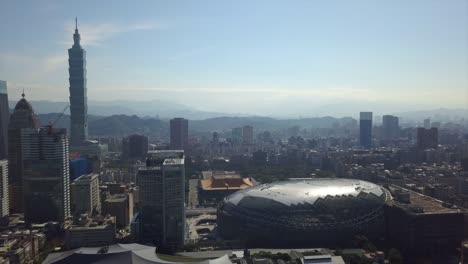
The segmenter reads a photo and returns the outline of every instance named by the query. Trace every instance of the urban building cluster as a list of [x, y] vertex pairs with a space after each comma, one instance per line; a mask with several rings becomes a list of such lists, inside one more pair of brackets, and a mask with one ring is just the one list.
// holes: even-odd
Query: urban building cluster
[[169, 129], [168, 142], [155, 142], [145, 133], [124, 135], [120, 138], [109, 136], [94, 137], [88, 133], [86, 53], [80, 43], [80, 34], [76, 25], [73, 46], [69, 50], [70, 129], [55, 127], [63, 113], [47, 125], [41, 125], [24, 92], [11, 113], [8, 104], [7, 85], [5, 81], [0, 82], [0, 263], [26, 263], [43, 260], [47, 263], [85, 263], [92, 260], [101, 263], [177, 263], [189, 260], [196, 263], [275, 263], [282, 264], [305, 263], [348, 263], [350, 259], [364, 263], [384, 263], [404, 258], [412, 264], [430, 258], [440, 258], [442, 263], [468, 259], [468, 217], [468, 125], [450, 122], [431, 122], [430, 118], [415, 126], [402, 125], [396, 115], [377, 117], [371, 112], [361, 112], [358, 120], [347, 120], [322, 127], [301, 127], [294, 124], [283, 129], [256, 128], [253, 124], [236, 124], [229, 130], [212, 132], [210, 136], [189, 129], [189, 120], [177, 117], [167, 121]]

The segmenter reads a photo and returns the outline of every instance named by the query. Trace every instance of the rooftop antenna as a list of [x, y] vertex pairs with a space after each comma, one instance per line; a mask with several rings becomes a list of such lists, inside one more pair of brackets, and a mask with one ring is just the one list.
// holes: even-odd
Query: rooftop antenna
[[77, 17], [75, 17], [75, 30], [79, 29], [77, 27]]

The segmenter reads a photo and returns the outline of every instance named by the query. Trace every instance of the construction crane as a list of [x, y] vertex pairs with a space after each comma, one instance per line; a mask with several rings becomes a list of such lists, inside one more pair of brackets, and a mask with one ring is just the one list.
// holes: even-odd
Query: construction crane
[[58, 120], [61, 118], [70, 105], [66, 105], [62, 112], [62, 113], [59, 114], [53, 123], [52, 124], [49, 120], [49, 125], [47, 127], [50, 135], [52, 132], [52, 127], [56, 125], [55, 124], [59, 121]]
[[70, 105], [67, 105], [63, 110], [58, 116], [54, 122], [52, 124], [49, 120], [49, 126], [52, 128], [58, 121], [63, 115], [67, 109], [68, 109]]

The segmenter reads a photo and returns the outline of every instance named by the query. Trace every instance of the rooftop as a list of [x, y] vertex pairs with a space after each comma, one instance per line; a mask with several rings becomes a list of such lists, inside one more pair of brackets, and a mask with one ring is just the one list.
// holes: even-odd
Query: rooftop
[[147, 153], [149, 157], [156, 158], [160, 158], [164, 159], [171, 158], [184, 158], [184, 151], [182, 150], [151, 150]]
[[[84, 247], [72, 250], [50, 254], [43, 263], [47, 264], [56, 263], [99, 263], [103, 264], [110, 263], [114, 264], [125, 263], [163, 263], [167, 264], [176, 263], [183, 263], [178, 261], [164, 260], [170, 258], [170, 256], [155, 254], [155, 248], [153, 247], [143, 245], [134, 243], [135, 244], [115, 244], [108, 247]], [[190, 259], [191, 263], [208, 264], [225, 264], [232, 263], [226, 254], [216, 259], [210, 260], [202, 260]], [[184, 258], [178, 258], [182, 261], [188, 259]], [[173, 260], [178, 259], [174, 257]]]
[[243, 178], [237, 174], [212, 174], [211, 178], [200, 180], [201, 188], [205, 191], [228, 190], [242, 190], [254, 186], [250, 178]]
[[285, 205], [302, 204], [314, 204], [317, 200], [329, 197], [356, 197], [371, 193], [373, 197], [377, 197], [383, 202], [387, 200], [386, 194], [384, 190], [381, 186], [365, 181], [352, 179], [334, 178], [316, 178], [309, 180], [305, 180], [283, 181], [260, 185], [237, 192], [224, 199], [236, 205], [244, 199], [251, 200], [257, 198], [261, 198], [260, 200], [265, 201], [264, 199], [280, 203]]
[[102, 229], [106, 229], [111, 225], [115, 223], [115, 217], [97, 218], [88, 218], [88, 216], [83, 214], [82, 218], [79, 219], [69, 226], [69, 230], [85, 230], [96, 229], [94, 230]]
[[231, 175], [238, 176], [240, 177], [239, 173], [235, 171], [202, 171], [203, 179], [208, 179], [214, 176], [227, 176]]
[[114, 194], [116, 195], [112, 195], [106, 199], [105, 198], [105, 202], [115, 203], [124, 202], [128, 199], [127, 198], [126, 194]]
[[163, 165], [183, 165], [184, 163], [184, 159], [182, 158], [167, 158], [166, 160], [165, 158]]
[[449, 213], [465, 213], [466, 209], [459, 208], [436, 199], [395, 185], [388, 186], [390, 193], [395, 194], [403, 192], [409, 195], [409, 203], [405, 202], [398, 201], [398, 199], [395, 199], [390, 202], [390, 204], [401, 208], [410, 213], [415, 214], [426, 214]]
[[95, 173], [93, 173], [89, 174], [83, 175], [75, 179], [72, 184], [77, 183], [86, 183], [90, 181], [98, 178], [99, 176], [99, 175]]
[[138, 170], [141, 171], [152, 171], [161, 170], [161, 167], [159, 166], [142, 166], [138, 167]]

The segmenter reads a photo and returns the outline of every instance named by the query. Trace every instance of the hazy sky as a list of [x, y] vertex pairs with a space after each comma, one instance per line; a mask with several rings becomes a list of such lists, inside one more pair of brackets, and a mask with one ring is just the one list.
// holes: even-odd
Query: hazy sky
[[35, 1], [1, 0], [0, 5], [0, 79], [8, 81], [10, 99], [18, 98], [24, 87], [29, 99], [68, 100], [68, 78], [67, 49], [71, 47], [75, 15], [78, 19], [83, 46], [87, 52], [88, 100], [144, 100], [157, 99], [174, 101], [204, 110], [227, 112], [245, 112], [261, 114], [274, 114], [280, 112], [302, 113], [316, 107], [345, 104], [360, 104], [364, 110], [377, 105], [384, 105], [397, 111], [419, 108], [466, 107], [468, 98], [468, 2], [463, 0], [397, 0], [285, 1], [281, 0], [189, 1], [168, 0], [164, 1]]

